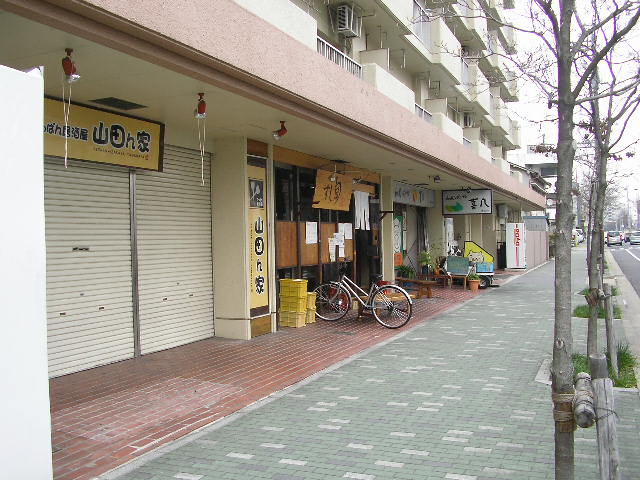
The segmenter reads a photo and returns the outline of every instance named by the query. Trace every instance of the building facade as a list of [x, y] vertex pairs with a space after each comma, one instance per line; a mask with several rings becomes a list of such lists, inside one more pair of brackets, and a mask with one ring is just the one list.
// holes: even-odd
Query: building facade
[[[346, 262], [351, 276], [364, 286], [376, 272], [391, 281], [399, 264], [419, 268], [419, 252], [429, 248], [441, 254], [471, 239], [495, 255], [503, 241], [506, 222], [521, 221], [521, 212], [545, 209], [545, 199], [523, 175], [513, 175], [505, 153], [519, 147], [519, 126], [508, 115], [507, 103], [517, 101], [517, 81], [505, 66], [502, 54], [515, 48], [513, 29], [500, 27], [504, 12], [492, 2], [428, 2], [409, 0], [359, 0], [355, 2], [308, 0], [236, 0], [174, 2], [101, 0], [70, 2], [0, 0], [0, 64], [18, 70], [44, 65], [44, 206], [46, 215], [48, 375], [58, 376], [211, 337], [248, 339], [277, 330], [277, 291], [279, 278], [308, 278], [310, 287], [335, 276], [338, 262]], [[69, 57], [76, 71], [65, 73], [60, 60]], [[200, 98], [206, 102], [206, 117], [198, 108]]]

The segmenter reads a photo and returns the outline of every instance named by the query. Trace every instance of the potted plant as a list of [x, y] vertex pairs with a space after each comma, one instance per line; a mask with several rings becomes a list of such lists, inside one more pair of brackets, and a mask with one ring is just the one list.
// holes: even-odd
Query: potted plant
[[419, 257], [419, 262], [422, 268], [422, 275], [429, 275], [434, 274], [439, 267], [439, 260], [441, 257], [443, 249], [441, 245], [437, 244], [431, 244], [433, 245], [428, 245], [427, 249], [420, 252]]
[[467, 283], [471, 291], [477, 291], [479, 287], [480, 279], [479, 275], [476, 274], [476, 273], [472, 273], [467, 276]]
[[406, 278], [414, 278], [416, 274], [415, 269], [409, 265], [401, 265], [397, 267], [396, 268], [396, 276]]

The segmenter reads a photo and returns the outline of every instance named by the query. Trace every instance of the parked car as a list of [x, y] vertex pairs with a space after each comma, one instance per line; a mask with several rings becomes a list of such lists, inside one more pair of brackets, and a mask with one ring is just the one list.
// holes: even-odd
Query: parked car
[[614, 245], [614, 244], [618, 245], [622, 245], [623, 243], [623, 236], [621, 232], [619, 231], [608, 231], [606, 237], [606, 242], [607, 246]]
[[640, 231], [634, 231], [629, 234], [629, 243], [633, 245], [634, 244], [640, 244]]
[[580, 228], [576, 228], [575, 230], [577, 234], [577, 239], [578, 243], [580, 243], [584, 242], [585, 238], [585, 236], [583, 230]]

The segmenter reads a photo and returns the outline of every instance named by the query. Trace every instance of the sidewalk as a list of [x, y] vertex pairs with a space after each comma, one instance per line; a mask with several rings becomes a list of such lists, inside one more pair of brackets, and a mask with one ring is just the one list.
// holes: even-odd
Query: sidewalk
[[214, 338], [129, 360], [53, 379], [50, 383], [52, 420], [53, 467], [55, 480], [87, 480], [116, 467], [138, 456], [205, 426], [367, 348], [393, 336], [481, 293], [477, 294], [454, 287], [434, 289], [434, 299], [422, 299], [415, 302], [414, 317], [407, 326], [399, 330], [385, 329], [372, 319], [355, 320], [355, 313], [338, 322], [318, 322], [298, 329], [288, 328], [247, 341]]
[[[458, 308], [403, 332], [249, 408], [100, 478], [135, 480], [186, 479], [256, 479], [291, 480], [339, 478], [428, 480], [553, 479], [554, 453], [550, 387], [533, 380], [543, 359], [551, 357], [553, 325], [553, 262], [496, 289], [492, 289]], [[616, 408], [620, 421], [618, 429], [624, 479], [636, 478], [640, 468], [639, 426], [640, 400], [637, 391], [617, 391]], [[576, 479], [597, 479], [595, 428], [576, 431]], [[583, 347], [585, 324], [574, 323], [576, 351]], [[584, 253], [575, 251], [575, 272], [584, 267]], [[574, 274], [574, 291], [584, 287], [584, 275]]]

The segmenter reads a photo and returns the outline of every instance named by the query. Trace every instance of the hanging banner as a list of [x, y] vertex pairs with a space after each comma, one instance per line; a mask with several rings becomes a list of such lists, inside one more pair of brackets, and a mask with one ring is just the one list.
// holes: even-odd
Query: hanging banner
[[44, 106], [44, 154], [48, 156], [64, 158], [65, 152], [65, 136], [67, 137], [68, 159], [74, 159], [160, 171], [162, 167], [164, 124], [106, 111], [72, 103], [70, 107], [67, 127], [65, 127], [62, 101], [45, 97]]
[[435, 205], [435, 191], [415, 186], [400, 182], [394, 181], [394, 203], [399, 203], [403, 204], [430, 208]]
[[349, 211], [352, 192], [353, 182], [352, 177], [324, 170], [317, 170], [316, 177], [316, 182], [313, 200], [313, 208], [319, 208], [335, 210]]
[[249, 210], [248, 214], [249, 234], [250, 268], [249, 286], [250, 290], [250, 317], [255, 317], [267, 314], [269, 310], [268, 267], [267, 219], [266, 196], [266, 168], [248, 165], [249, 199]]
[[442, 190], [442, 199], [443, 203], [442, 210], [443, 215], [478, 214], [492, 214], [492, 190], [488, 189], [465, 189], [461, 190]]
[[524, 269], [527, 267], [526, 260], [526, 229], [524, 223], [506, 223], [506, 267], [515, 269], [519, 268]]

